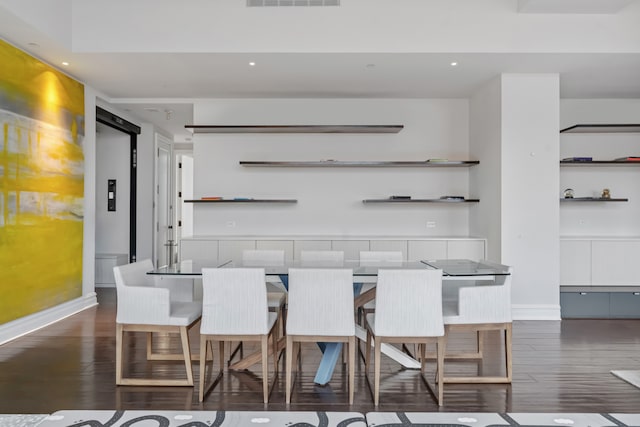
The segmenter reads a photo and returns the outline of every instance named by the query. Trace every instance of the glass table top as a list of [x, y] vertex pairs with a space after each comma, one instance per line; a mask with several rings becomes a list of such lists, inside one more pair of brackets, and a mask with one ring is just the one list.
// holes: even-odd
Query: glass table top
[[497, 264], [484, 261], [473, 261], [465, 259], [450, 259], [446, 260], [423, 260], [422, 262], [434, 268], [443, 270], [443, 275], [450, 276], [472, 276], [491, 275], [495, 276], [502, 275], [509, 275], [509, 267], [505, 265]]
[[355, 276], [376, 276], [379, 269], [443, 269], [443, 276], [471, 276], [494, 275], [509, 275], [508, 266], [490, 263], [459, 259], [451, 260], [432, 260], [414, 261], [386, 262], [363, 265], [360, 261], [350, 260], [336, 263], [318, 262], [304, 264], [299, 261], [287, 261], [280, 265], [245, 265], [241, 262], [233, 261], [222, 261], [202, 262], [187, 260], [171, 266], [165, 266], [152, 270], [147, 274], [195, 276], [202, 275], [202, 268], [227, 268], [258, 267], [265, 268], [265, 275], [288, 275], [289, 268], [351, 268]]

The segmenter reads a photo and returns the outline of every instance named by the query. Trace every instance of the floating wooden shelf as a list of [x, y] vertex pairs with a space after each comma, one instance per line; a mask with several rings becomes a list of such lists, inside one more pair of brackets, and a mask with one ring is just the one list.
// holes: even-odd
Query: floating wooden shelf
[[561, 130], [560, 133], [629, 133], [640, 132], [640, 124], [578, 124]]
[[239, 164], [245, 167], [467, 167], [479, 164], [479, 161], [347, 161], [325, 160], [319, 161], [240, 161]]
[[575, 197], [573, 198], [560, 198], [560, 202], [628, 202], [628, 198], [608, 198], [610, 199], [605, 198], [585, 197]]
[[185, 125], [185, 128], [192, 129], [194, 133], [397, 133], [403, 129], [404, 125]]
[[478, 203], [480, 199], [442, 199], [436, 198], [438, 199], [366, 199], [362, 202], [366, 204], [373, 203]]
[[185, 203], [297, 203], [297, 199], [216, 199], [218, 200], [210, 199], [195, 199], [191, 200], [184, 200]]
[[623, 166], [632, 165], [636, 166], [636, 165], [640, 166], [640, 161], [626, 161], [604, 160], [580, 161], [563, 160], [559, 161], [561, 166], [573, 166], [577, 165], [577, 166], [600, 165], [610, 165]]

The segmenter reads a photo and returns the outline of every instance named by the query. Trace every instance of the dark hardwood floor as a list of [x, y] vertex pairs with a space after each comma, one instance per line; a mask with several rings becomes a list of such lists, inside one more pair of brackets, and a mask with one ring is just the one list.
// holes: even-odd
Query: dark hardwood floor
[[[284, 405], [284, 362], [280, 363], [280, 375], [268, 405], [263, 405], [258, 365], [247, 371], [225, 373], [221, 383], [199, 404], [196, 389], [189, 387], [147, 387], [115, 386], [115, 289], [98, 289], [99, 305], [36, 332], [0, 346], [0, 413], [48, 413], [64, 409], [151, 409], [174, 410], [312, 410], [369, 412], [375, 410], [361, 362], [356, 369], [356, 395], [354, 405], [348, 406], [346, 388], [346, 368], [338, 366], [329, 385], [323, 387], [312, 384], [319, 356], [319, 350], [312, 343], [304, 348], [302, 372], [295, 383], [291, 406]], [[418, 371], [401, 369], [399, 365], [383, 357], [381, 401], [378, 411], [517, 412], [600, 412], [621, 413], [640, 412], [640, 390], [613, 376], [609, 371], [613, 369], [640, 369], [640, 320], [565, 320], [561, 321], [515, 321], [513, 331], [514, 379], [511, 385], [445, 385], [444, 407], [438, 408], [422, 381]], [[487, 337], [491, 354], [485, 363], [469, 362], [447, 362], [447, 372], [478, 370], [489, 374], [502, 369], [500, 341], [497, 334]], [[132, 373], [145, 372], [149, 365], [145, 360], [144, 335], [134, 336], [126, 342]], [[180, 365], [175, 362], [152, 362], [155, 370], [170, 375], [181, 374]], [[455, 349], [469, 344], [470, 335], [452, 338], [449, 347]], [[192, 332], [192, 348], [198, 348], [197, 330]], [[159, 344], [174, 347], [175, 341], [160, 338]], [[194, 377], [198, 379], [198, 366], [194, 363]]]

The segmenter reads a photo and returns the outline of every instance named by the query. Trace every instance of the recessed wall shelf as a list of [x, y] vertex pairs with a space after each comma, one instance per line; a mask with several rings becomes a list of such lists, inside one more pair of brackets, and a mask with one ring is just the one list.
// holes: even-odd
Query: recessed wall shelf
[[583, 197], [575, 197], [573, 198], [560, 198], [560, 202], [628, 202], [628, 198], [609, 198]]
[[297, 199], [194, 199], [192, 200], [184, 200], [185, 203], [297, 203]]
[[442, 199], [436, 198], [438, 199], [366, 199], [362, 201], [366, 204], [373, 203], [451, 203], [455, 204], [458, 203], [478, 203], [480, 199]]
[[640, 124], [577, 124], [561, 130], [560, 133], [629, 133], [640, 132]]
[[347, 161], [325, 160], [319, 161], [240, 161], [239, 164], [245, 167], [467, 167], [479, 164], [479, 161]]
[[185, 125], [185, 128], [193, 130], [193, 133], [397, 133], [403, 129], [404, 125]]

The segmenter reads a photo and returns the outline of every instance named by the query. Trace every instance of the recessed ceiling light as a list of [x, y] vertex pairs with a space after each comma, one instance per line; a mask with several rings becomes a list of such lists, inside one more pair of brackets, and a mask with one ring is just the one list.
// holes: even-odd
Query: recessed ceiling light
[[63, 66], [68, 66], [69, 64], [70, 63], [65, 61], [63, 62], [62, 63]]
[[254, 62], [249, 62], [249, 65], [253, 67], [254, 66], [257, 64]]
[[458, 65], [458, 63], [454, 61], [455, 62], [451, 62], [450, 65], [454, 67]]

